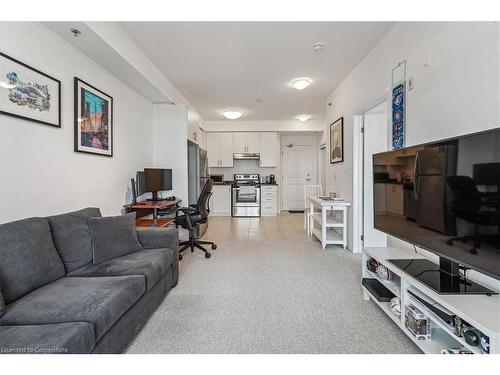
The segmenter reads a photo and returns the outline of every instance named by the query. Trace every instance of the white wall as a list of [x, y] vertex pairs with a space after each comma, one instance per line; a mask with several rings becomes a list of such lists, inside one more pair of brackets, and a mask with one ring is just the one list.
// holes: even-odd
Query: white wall
[[[497, 127], [500, 123], [499, 66], [499, 26], [492, 22], [430, 22], [420, 23], [399, 23], [381, 40], [361, 63], [354, 69], [332, 93], [325, 102], [326, 113], [325, 129], [339, 117], [344, 116], [345, 162], [327, 167], [327, 189], [332, 189], [345, 198], [352, 199], [353, 143], [353, 115], [387, 94], [391, 81], [391, 70], [401, 60], [407, 59], [407, 77], [414, 77], [415, 88], [408, 92], [407, 105], [407, 146], [429, 141]], [[352, 219], [350, 219], [350, 229], [349, 248], [352, 248]], [[332, 108], [326, 104], [332, 102]]]
[[[153, 146], [152, 141], [153, 129], [153, 105], [121, 81], [73, 48], [39, 23], [20, 23], [0, 22], [0, 49], [5, 53], [53, 76], [62, 81], [62, 125], [60, 129], [6, 116], [0, 115], [0, 223], [27, 217], [55, 214], [90, 206], [100, 207], [104, 215], [119, 214], [122, 206], [130, 196], [129, 184], [136, 171], [151, 163], [153, 159]], [[114, 154], [112, 158], [73, 152], [73, 137], [74, 133], [73, 112], [73, 79], [75, 75], [111, 95], [114, 100]]]
[[168, 168], [172, 169], [172, 192], [167, 192], [166, 195], [174, 195], [180, 198], [185, 202], [188, 202], [188, 183], [187, 150], [187, 141], [188, 123], [187, 106], [184, 104], [179, 105], [163, 104], [154, 104], [154, 148], [153, 167]]

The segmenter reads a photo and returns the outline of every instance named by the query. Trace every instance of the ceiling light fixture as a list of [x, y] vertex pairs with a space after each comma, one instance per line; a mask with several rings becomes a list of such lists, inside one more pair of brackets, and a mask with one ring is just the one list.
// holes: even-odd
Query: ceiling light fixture
[[242, 112], [238, 110], [224, 110], [222, 113], [224, 117], [231, 120], [235, 120], [241, 117], [242, 116]]
[[298, 121], [303, 122], [305, 122], [311, 118], [311, 115], [305, 114], [301, 114], [303, 115], [299, 115], [295, 117]]
[[296, 78], [298, 79], [294, 79], [290, 84], [292, 87], [298, 90], [302, 90], [309, 86], [311, 82], [311, 80], [307, 78]]

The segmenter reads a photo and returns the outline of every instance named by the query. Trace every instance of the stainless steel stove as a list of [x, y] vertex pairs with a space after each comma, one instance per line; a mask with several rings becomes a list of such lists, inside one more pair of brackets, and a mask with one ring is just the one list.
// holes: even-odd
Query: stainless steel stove
[[260, 176], [257, 174], [234, 174], [234, 180], [232, 188], [232, 217], [260, 217], [261, 213], [261, 197]]

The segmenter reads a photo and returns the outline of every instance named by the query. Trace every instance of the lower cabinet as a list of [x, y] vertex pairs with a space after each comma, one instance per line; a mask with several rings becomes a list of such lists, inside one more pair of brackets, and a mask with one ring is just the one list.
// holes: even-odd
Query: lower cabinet
[[212, 194], [210, 202], [210, 214], [213, 216], [231, 216], [231, 185], [213, 185], [212, 190]]
[[261, 185], [261, 216], [277, 216], [278, 208], [277, 202], [278, 202], [277, 185]]

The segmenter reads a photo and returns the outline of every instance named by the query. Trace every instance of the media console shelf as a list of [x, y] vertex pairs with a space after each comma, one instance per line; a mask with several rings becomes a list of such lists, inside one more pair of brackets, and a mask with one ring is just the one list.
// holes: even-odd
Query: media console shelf
[[[427, 299], [436, 302], [489, 337], [490, 354], [500, 354], [500, 295], [491, 296], [479, 295], [442, 295], [438, 294], [388, 261], [390, 259], [426, 259], [421, 255], [402, 248], [388, 247], [372, 248], [363, 248], [362, 278], [378, 279], [382, 284], [400, 299], [401, 313], [400, 317], [394, 314], [389, 306], [389, 302], [380, 302], [362, 285], [363, 299], [374, 301], [424, 353], [438, 354], [444, 349], [456, 348], [464, 346], [475, 354], [481, 354], [481, 347], [468, 345], [464, 338], [456, 336], [451, 328], [436, 314], [410, 295], [409, 290], [415, 290]], [[432, 330], [431, 339], [419, 340], [405, 327], [405, 308], [407, 304], [412, 304], [427, 316], [432, 322]], [[395, 274], [394, 279], [389, 281], [384, 279], [367, 269], [367, 261], [372, 258]]]

